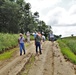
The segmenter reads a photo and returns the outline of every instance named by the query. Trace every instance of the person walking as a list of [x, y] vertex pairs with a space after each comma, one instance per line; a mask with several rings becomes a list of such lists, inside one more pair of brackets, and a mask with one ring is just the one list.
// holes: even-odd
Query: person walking
[[29, 30], [26, 34], [27, 38], [27, 42], [30, 43], [30, 34]]
[[38, 34], [38, 35], [41, 39], [41, 51], [42, 49], [42, 35], [39, 31]]
[[43, 34], [42, 37], [43, 43], [45, 40], [45, 36]]
[[54, 34], [52, 33], [50, 33], [50, 41], [54, 42]]
[[24, 47], [25, 38], [24, 38], [22, 33], [20, 33], [20, 38], [19, 36], [18, 41], [20, 49], [20, 57], [22, 54], [22, 49], [24, 52], [25, 55], [25, 45]]
[[39, 53], [42, 54], [41, 49], [41, 38], [38, 33], [35, 38], [35, 44], [36, 50], [36, 54], [38, 54], [38, 47], [39, 49]]
[[35, 32], [34, 35], [34, 40], [37, 34], [37, 32]]

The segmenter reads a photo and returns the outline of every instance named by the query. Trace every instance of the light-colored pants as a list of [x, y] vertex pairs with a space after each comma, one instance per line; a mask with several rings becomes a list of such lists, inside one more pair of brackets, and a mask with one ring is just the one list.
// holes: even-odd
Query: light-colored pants
[[27, 42], [30, 42], [30, 37], [27, 37]]

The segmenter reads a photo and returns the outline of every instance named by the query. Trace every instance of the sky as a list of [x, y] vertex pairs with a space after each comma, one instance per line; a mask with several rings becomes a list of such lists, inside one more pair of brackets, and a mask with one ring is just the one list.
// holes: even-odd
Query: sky
[[31, 5], [31, 10], [33, 13], [37, 11], [38, 13], [39, 11], [39, 17], [40, 15], [39, 19], [44, 21], [46, 24], [51, 26], [54, 34], [61, 35], [64, 37], [69, 36], [72, 34], [74, 34], [76, 37], [76, 0], [25, 0], [25, 1], [30, 3]]

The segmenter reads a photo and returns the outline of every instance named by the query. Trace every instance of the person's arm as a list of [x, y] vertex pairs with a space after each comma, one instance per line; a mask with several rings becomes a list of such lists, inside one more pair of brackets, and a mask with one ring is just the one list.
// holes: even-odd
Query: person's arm
[[40, 42], [42, 45], [42, 35], [40, 38]]

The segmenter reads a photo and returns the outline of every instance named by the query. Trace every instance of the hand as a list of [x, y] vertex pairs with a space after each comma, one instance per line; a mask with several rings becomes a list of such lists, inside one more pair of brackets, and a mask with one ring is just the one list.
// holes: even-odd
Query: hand
[[42, 44], [42, 40], [40, 43]]

